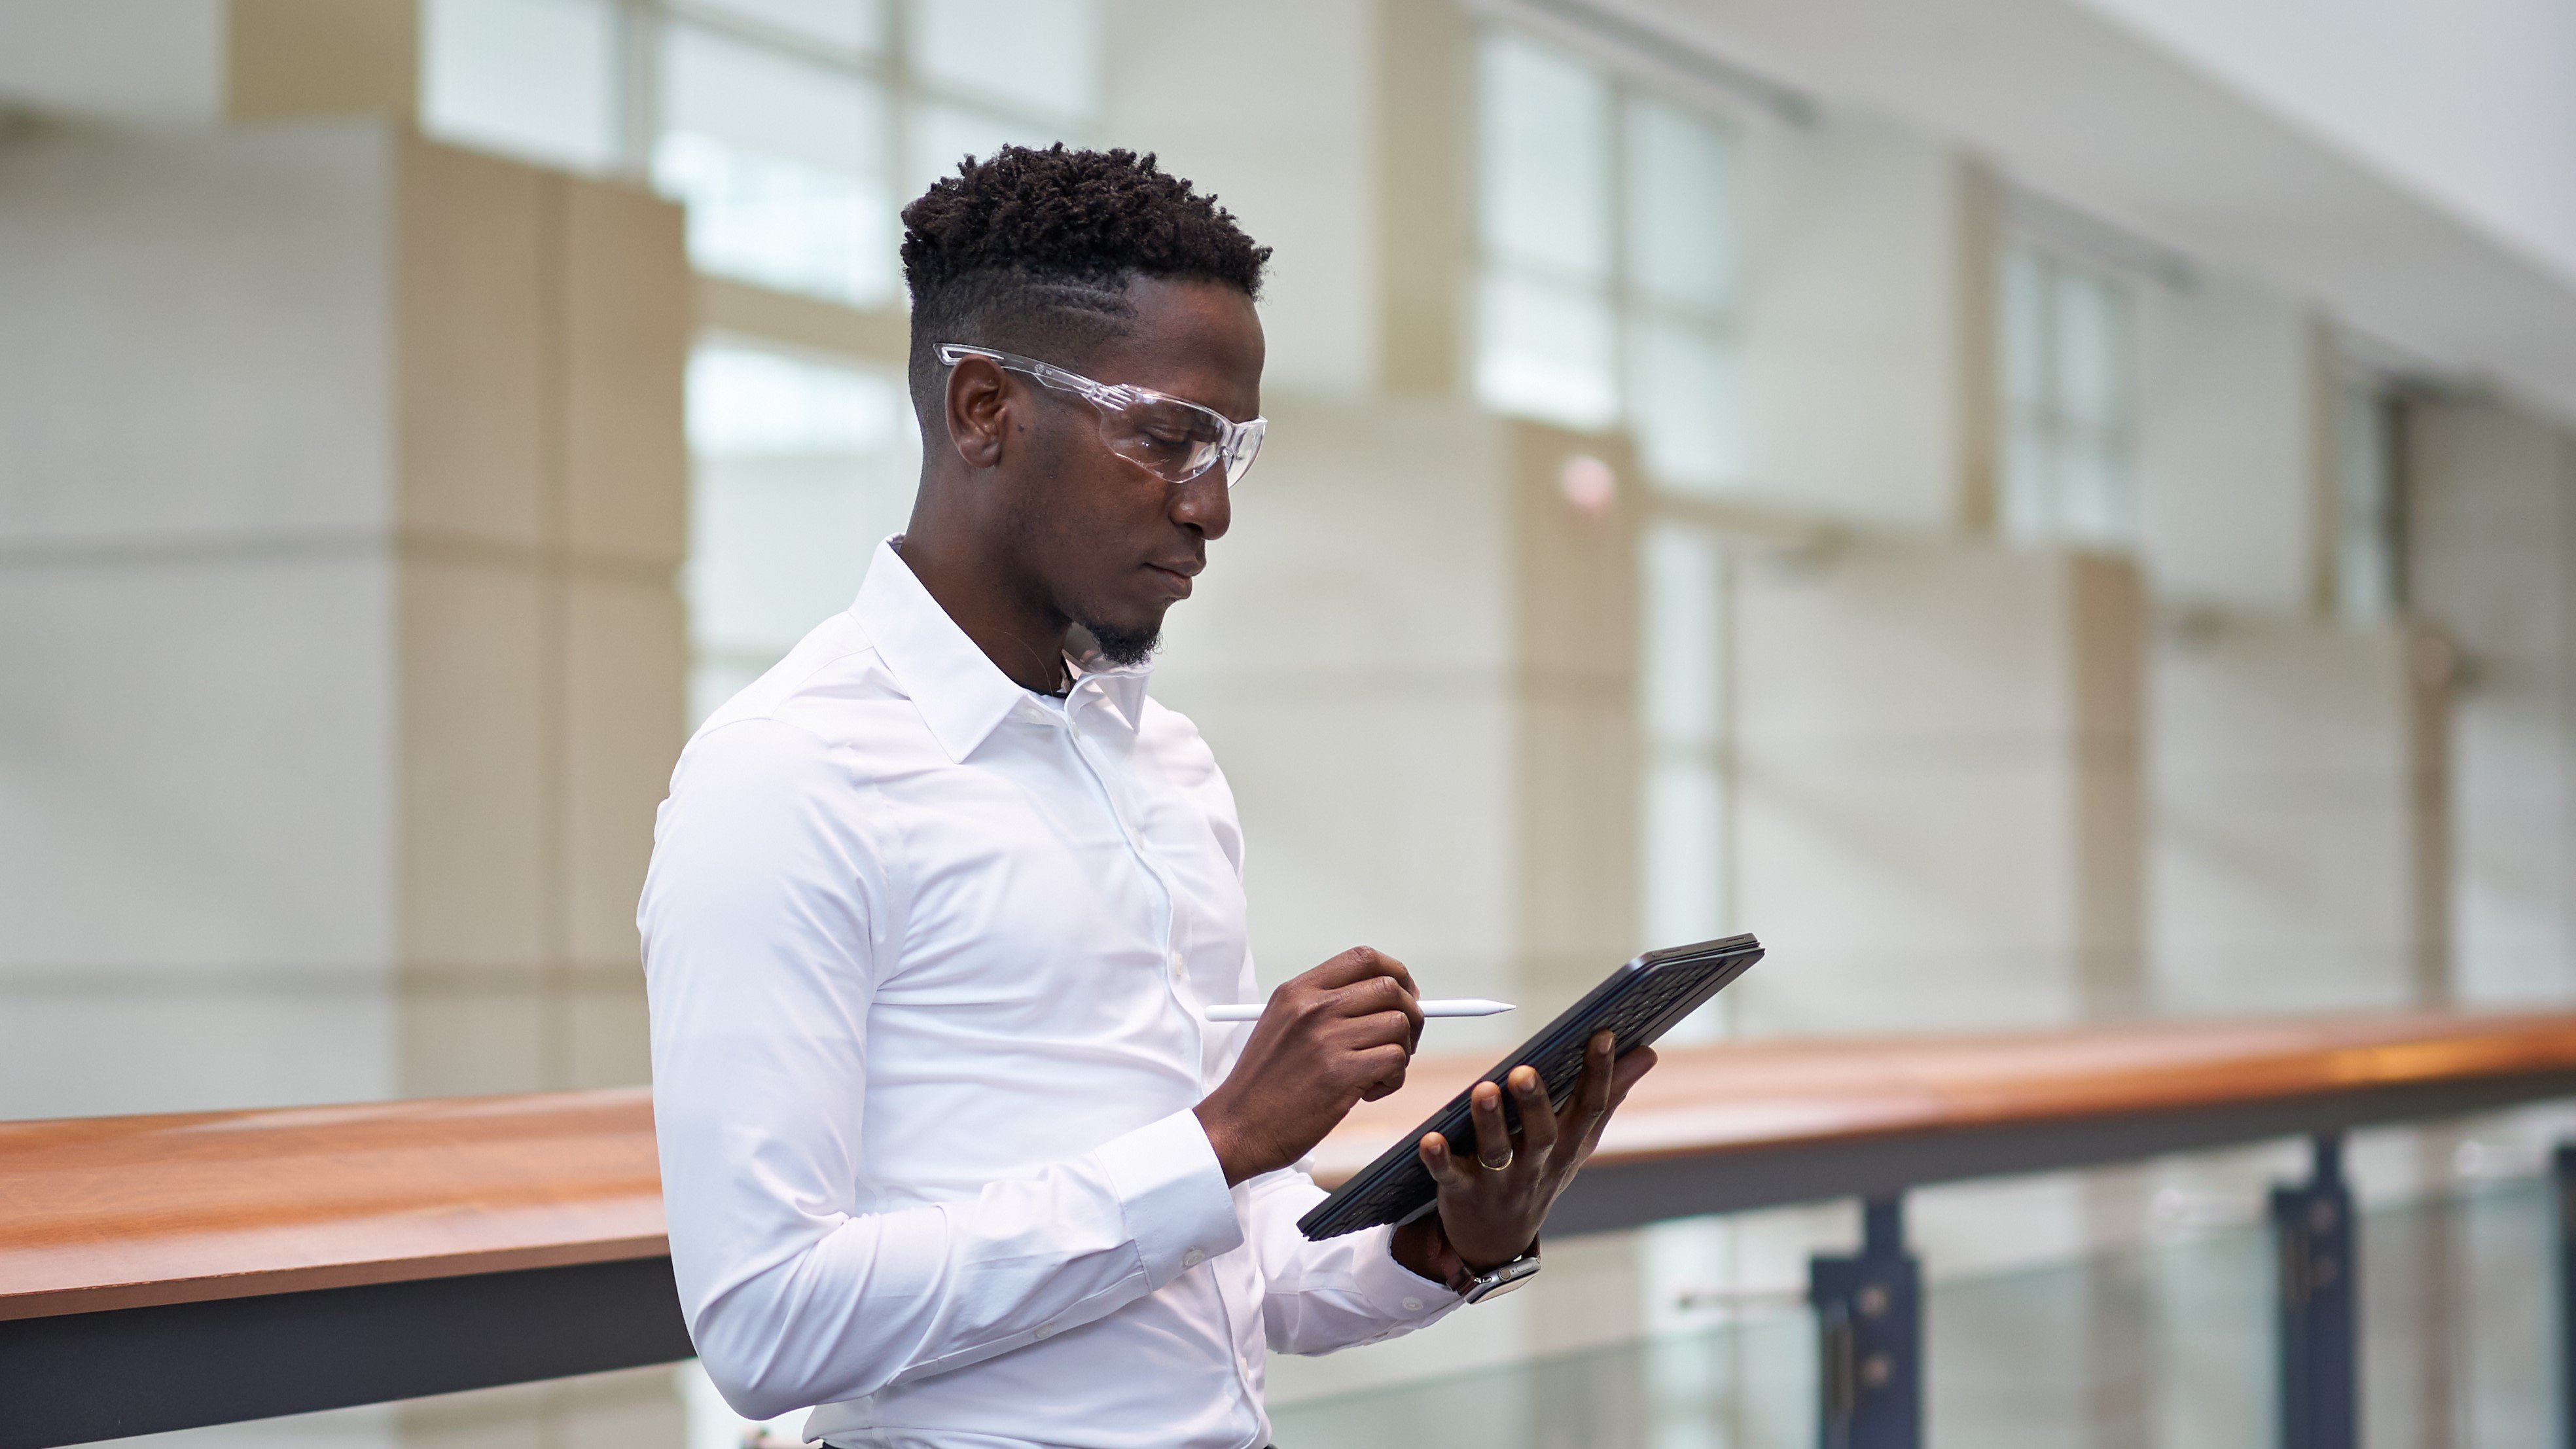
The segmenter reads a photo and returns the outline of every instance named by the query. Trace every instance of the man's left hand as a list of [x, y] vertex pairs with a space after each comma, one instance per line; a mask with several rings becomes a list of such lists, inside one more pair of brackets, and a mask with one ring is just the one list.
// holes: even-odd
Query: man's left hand
[[1596, 1147], [1606, 1122], [1633, 1085], [1655, 1062], [1655, 1052], [1642, 1046], [1614, 1060], [1615, 1044], [1606, 1030], [1590, 1039], [1582, 1078], [1562, 1109], [1552, 1109], [1537, 1072], [1524, 1065], [1505, 1079], [1523, 1127], [1518, 1134], [1507, 1131], [1501, 1086], [1480, 1082], [1470, 1094], [1473, 1152], [1459, 1152], [1439, 1132], [1427, 1133], [1418, 1144], [1418, 1154], [1439, 1188], [1437, 1214], [1397, 1230], [1391, 1249], [1397, 1260], [1419, 1275], [1460, 1287], [1467, 1277], [1519, 1257], [1533, 1245], [1549, 1209]]

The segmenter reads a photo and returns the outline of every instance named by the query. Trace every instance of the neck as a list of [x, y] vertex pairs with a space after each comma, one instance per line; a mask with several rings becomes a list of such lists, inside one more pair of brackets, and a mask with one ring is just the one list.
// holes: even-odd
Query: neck
[[1059, 691], [1066, 681], [1065, 646], [1072, 620], [1037, 599], [1015, 574], [1004, 551], [980, 530], [955, 526], [956, 520], [939, 517], [936, 510], [919, 507], [899, 546], [900, 557], [940, 607], [997, 668], [1021, 687], [1048, 694]]

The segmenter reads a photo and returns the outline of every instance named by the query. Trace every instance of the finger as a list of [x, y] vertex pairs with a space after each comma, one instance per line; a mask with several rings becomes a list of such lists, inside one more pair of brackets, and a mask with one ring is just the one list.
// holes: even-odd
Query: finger
[[1587, 1043], [1585, 1063], [1579, 1082], [1560, 1119], [1566, 1129], [1565, 1136], [1570, 1139], [1579, 1139], [1596, 1130], [1610, 1109], [1615, 1071], [1615, 1043], [1612, 1032], [1596, 1032]]
[[1304, 974], [1310, 984], [1327, 989], [1336, 989], [1375, 977], [1390, 975], [1386, 968], [1387, 958], [1373, 948], [1360, 946], [1343, 951]]
[[1415, 1019], [1399, 1010], [1380, 1009], [1371, 1012], [1355, 1013], [1330, 1026], [1330, 1040], [1352, 1049], [1389, 1044], [1400, 1045], [1410, 1052], [1415, 1026]]
[[1405, 1080], [1410, 1051], [1402, 1044], [1390, 1043], [1369, 1048], [1354, 1054], [1362, 1076], [1361, 1099], [1376, 1101], [1400, 1089]]
[[1416, 1146], [1420, 1160], [1441, 1189], [1452, 1192], [1465, 1192], [1472, 1186], [1473, 1177], [1449, 1150], [1444, 1136], [1436, 1131], [1424, 1135]]
[[1476, 1157], [1479, 1165], [1490, 1170], [1500, 1170], [1510, 1164], [1512, 1148], [1502, 1109], [1502, 1092], [1494, 1083], [1480, 1082], [1471, 1090], [1471, 1119], [1476, 1139]]
[[1637, 1047], [1618, 1060], [1608, 1103], [1600, 1117], [1593, 1122], [1584, 1134], [1582, 1156], [1587, 1159], [1599, 1142], [1607, 1123], [1625, 1099], [1631, 1087], [1655, 1064], [1657, 1057], [1650, 1047]]
[[1520, 1155], [1534, 1163], [1543, 1162], [1558, 1141], [1558, 1123], [1542, 1080], [1534, 1068], [1522, 1064], [1506, 1076], [1518, 1110], [1521, 1126]]
[[1405, 1023], [1408, 1040], [1418, 1040], [1423, 1020], [1418, 1002], [1413, 993], [1393, 976], [1378, 976], [1335, 990], [1332, 999], [1338, 1007], [1355, 1016], [1387, 1012], [1400, 1014]]
[[1659, 1058], [1651, 1047], [1638, 1047], [1619, 1060], [1612, 1088], [1610, 1107], [1614, 1110], [1640, 1078], [1654, 1066]]
[[1419, 997], [1419, 989], [1404, 962], [1380, 952], [1375, 952], [1377, 959], [1388, 975], [1400, 983], [1409, 998]]

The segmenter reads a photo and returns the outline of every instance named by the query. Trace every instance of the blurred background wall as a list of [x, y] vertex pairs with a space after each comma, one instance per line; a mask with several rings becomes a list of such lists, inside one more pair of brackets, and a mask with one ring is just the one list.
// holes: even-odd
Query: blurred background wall
[[[1274, 981], [1361, 940], [1404, 956], [1432, 990], [1520, 1001], [1520, 1017], [1441, 1026], [1434, 1048], [1494, 1047], [1639, 947], [1749, 928], [1773, 957], [1692, 1028], [1704, 1035], [1995, 1030], [2127, 1017], [2564, 1002], [2576, 986], [2576, 6], [2063, 0], [0, 0], [0, 1116], [152, 1111], [640, 1082], [646, 1067], [631, 908], [668, 767], [689, 727], [853, 594], [870, 547], [906, 516], [919, 448], [903, 392], [897, 208], [961, 156], [1008, 142], [1133, 146], [1217, 192], [1278, 255], [1265, 301], [1272, 439], [1197, 599], [1174, 616], [1156, 685], [1218, 748], [1246, 817], [1257, 958]], [[1274, 1366], [1274, 1398], [1659, 1331], [1715, 1296], [1780, 1288], [1849, 1223], [1821, 1209], [1567, 1243], [1536, 1293], [1369, 1354]], [[1936, 1274], [1985, 1272], [2134, 1239], [2274, 1160], [2260, 1153], [1921, 1193], [1915, 1230]], [[220, 1432], [392, 1442], [717, 1443], [738, 1429], [692, 1380], [654, 1372]], [[2364, 1186], [2400, 1195], [2444, 1182], [2468, 1126], [2380, 1140]], [[1707, 1366], [1677, 1363], [1651, 1389], [1687, 1397]]]

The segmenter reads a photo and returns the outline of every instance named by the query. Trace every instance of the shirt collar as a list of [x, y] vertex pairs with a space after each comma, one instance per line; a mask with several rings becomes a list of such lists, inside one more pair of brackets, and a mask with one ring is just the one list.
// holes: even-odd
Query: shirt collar
[[[877, 547], [850, 613], [869, 638], [950, 759], [963, 762], [1006, 718], [1028, 701], [1028, 692], [1005, 675], [947, 614], [895, 550], [898, 534]], [[1097, 691], [1114, 709], [1118, 724], [1132, 734], [1141, 723], [1141, 710], [1151, 665], [1111, 666], [1090, 646], [1087, 635], [1076, 634], [1082, 648], [1068, 656], [1075, 673], [1075, 708], [1085, 690]]]
[[1121, 725], [1131, 734], [1142, 728], [1142, 709], [1152, 670], [1150, 661], [1127, 666], [1115, 666], [1103, 658], [1088, 634], [1077, 626], [1070, 641], [1068, 659], [1076, 673], [1075, 689], [1095, 688], [1112, 707]]

